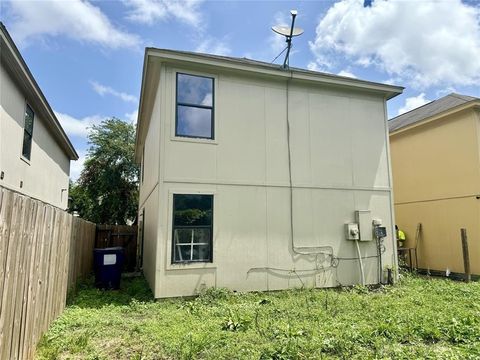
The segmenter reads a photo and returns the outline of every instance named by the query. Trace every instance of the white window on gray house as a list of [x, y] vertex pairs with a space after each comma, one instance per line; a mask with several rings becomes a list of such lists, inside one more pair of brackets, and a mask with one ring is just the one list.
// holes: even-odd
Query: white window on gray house
[[22, 156], [30, 161], [31, 153], [31, 149], [33, 133], [34, 117], [34, 113], [30, 106], [27, 104], [25, 109], [24, 124], [24, 131], [22, 151]]
[[173, 194], [173, 233], [172, 256], [172, 263], [193, 262], [212, 262], [212, 256], [213, 216], [213, 195], [201, 195]]
[[191, 75], [182, 73], [176, 73], [176, 123], [175, 136], [184, 137], [214, 139], [214, 79], [209, 77]]

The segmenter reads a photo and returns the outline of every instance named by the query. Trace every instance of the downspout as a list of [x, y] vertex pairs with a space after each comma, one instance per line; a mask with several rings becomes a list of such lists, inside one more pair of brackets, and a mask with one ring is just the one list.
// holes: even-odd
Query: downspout
[[[386, 105], [387, 99], [385, 95], [384, 101], [384, 105], [385, 131], [385, 141], [387, 153], [388, 170], [388, 174], [390, 199], [390, 207], [391, 225], [390, 229], [391, 233], [392, 248], [393, 252], [392, 257], [392, 262], [395, 274], [394, 277], [394, 283], [398, 278], [398, 257], [397, 244], [395, 234], [395, 224], [394, 201], [393, 188], [391, 158], [389, 137], [388, 116]], [[381, 269], [381, 280], [383, 280], [383, 269]]]

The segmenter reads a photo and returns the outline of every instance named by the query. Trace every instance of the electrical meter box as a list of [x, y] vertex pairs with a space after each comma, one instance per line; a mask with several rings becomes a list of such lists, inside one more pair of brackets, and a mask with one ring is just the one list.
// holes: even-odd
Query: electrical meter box
[[357, 223], [348, 223], [346, 224], [345, 225], [345, 231], [346, 239], [349, 240], [360, 240], [360, 235], [359, 228]]
[[373, 231], [371, 211], [369, 210], [358, 210], [355, 212], [356, 216], [356, 220], [358, 224], [359, 228], [360, 236], [360, 241], [372, 241], [373, 239]]
[[386, 227], [377, 226], [374, 231], [377, 238], [385, 238], [387, 236], [387, 232]]

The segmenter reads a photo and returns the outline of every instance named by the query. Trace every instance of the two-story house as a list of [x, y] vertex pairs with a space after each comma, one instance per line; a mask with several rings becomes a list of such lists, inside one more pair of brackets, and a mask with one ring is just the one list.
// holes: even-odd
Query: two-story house
[[[386, 268], [396, 267], [396, 247], [394, 239], [392, 188], [389, 159], [386, 101], [402, 92], [404, 88], [293, 68], [283, 69], [276, 65], [244, 59], [148, 48], [145, 55], [136, 144], [136, 159], [142, 165], [139, 207], [141, 254], [144, 273], [156, 298], [191, 295], [206, 287], [225, 287], [238, 291], [269, 290], [306, 286], [324, 287], [362, 283], [369, 284], [386, 281]], [[374, 235], [376, 227], [386, 227], [386, 234], [379, 247]]]
[[63, 209], [67, 209], [70, 165], [70, 160], [78, 160], [77, 154], [16, 46], [2, 23], [0, 23], [0, 56], [1, 60], [0, 73], [0, 186], [11, 189]]

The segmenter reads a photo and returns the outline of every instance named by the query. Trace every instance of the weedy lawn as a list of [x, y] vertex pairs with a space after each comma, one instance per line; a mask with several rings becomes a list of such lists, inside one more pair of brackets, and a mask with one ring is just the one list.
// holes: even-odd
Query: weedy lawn
[[143, 278], [123, 280], [121, 291], [106, 292], [94, 289], [88, 284], [81, 287], [64, 312], [43, 337], [37, 349], [37, 359], [348, 359], [480, 359], [480, 282], [468, 284], [441, 279], [429, 279], [407, 275], [395, 286], [370, 290], [364, 287], [325, 290], [309, 289], [264, 293], [233, 294], [224, 289], [216, 290], [210, 289], [197, 298], [154, 301]]

